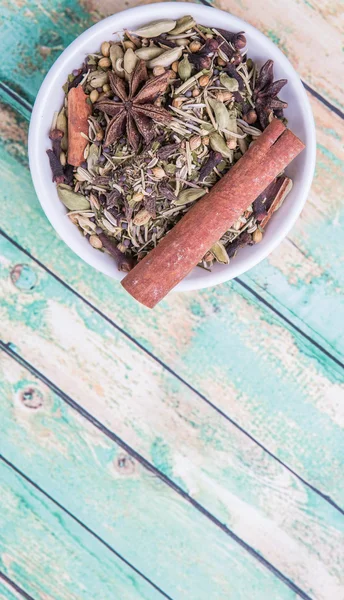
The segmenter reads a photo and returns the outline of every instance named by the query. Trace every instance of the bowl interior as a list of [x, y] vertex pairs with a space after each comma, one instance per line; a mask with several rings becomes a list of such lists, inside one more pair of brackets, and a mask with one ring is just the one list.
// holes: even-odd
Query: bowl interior
[[248, 55], [260, 65], [270, 58], [274, 60], [274, 79], [287, 78], [288, 83], [281, 93], [281, 98], [289, 103], [286, 113], [291, 130], [306, 144], [306, 148], [287, 169], [287, 174], [292, 178], [294, 185], [292, 190], [284, 204], [271, 220], [267, 228], [262, 242], [255, 246], [243, 248], [229, 265], [215, 265], [210, 273], [196, 267], [177, 287], [178, 291], [195, 289], [210, 286], [228, 280], [241, 274], [262, 260], [281, 242], [292, 226], [300, 213], [308, 194], [314, 170], [315, 154], [315, 138], [313, 117], [306, 94], [299, 78], [287, 59], [271, 41], [250, 25], [226, 12], [200, 5], [169, 2], [138, 7], [110, 16], [83, 33], [66, 49], [54, 64], [47, 75], [38, 94], [31, 120], [29, 138], [29, 153], [31, 173], [38, 197], [48, 218], [62, 239], [85, 261], [102, 272], [116, 279], [121, 279], [124, 275], [118, 272], [109, 256], [93, 249], [86, 239], [82, 237], [67, 217], [64, 207], [58, 198], [55, 186], [52, 182], [46, 149], [50, 147], [49, 132], [54, 111], [59, 110], [62, 104], [64, 95], [62, 89], [68, 74], [82, 63], [86, 54], [98, 50], [103, 40], [116, 38], [124, 28], [134, 28], [157, 18], [177, 18], [186, 14], [192, 14], [196, 21], [205, 25], [236, 31], [246, 31]]

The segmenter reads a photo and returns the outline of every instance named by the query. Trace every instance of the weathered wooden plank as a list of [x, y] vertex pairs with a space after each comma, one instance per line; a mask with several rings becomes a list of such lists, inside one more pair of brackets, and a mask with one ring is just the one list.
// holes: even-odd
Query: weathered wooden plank
[[342, 232], [344, 225], [343, 195], [344, 149], [344, 122], [314, 98], [310, 98], [317, 126], [317, 165], [310, 195], [301, 215], [285, 242], [278, 247], [263, 264], [256, 266], [241, 279], [252, 286], [257, 286], [257, 291], [275, 306], [288, 318], [331, 353], [341, 359], [344, 355], [344, 340], [337, 322], [344, 313], [344, 296], [341, 292], [344, 288], [344, 267], [342, 259]]
[[[31, 0], [24, 3], [19, 1], [2, 3], [0, 15], [2, 16], [1, 39], [4, 48], [15, 48], [14, 52], [8, 52], [0, 68], [0, 77], [22, 93], [31, 103], [47, 70], [65, 47], [84, 30], [103, 17], [132, 6], [146, 4], [149, 0], [119, 0], [114, 4], [112, 0], [72, 2], [68, 0], [62, 0], [57, 4], [52, 0], [45, 0], [39, 3]], [[332, 2], [331, 7], [324, 3], [320, 5], [307, 1], [290, 0], [287, 11], [282, 1], [266, 0], [263, 11], [258, 3], [233, 0], [216, 0], [216, 6], [241, 17], [268, 35], [286, 54], [301, 76], [309, 85], [339, 107], [343, 107], [341, 47], [342, 37], [337, 15], [340, 11], [341, 2]]]
[[[127, 454], [120, 447], [67, 405], [45, 385], [36, 379], [25, 369], [8, 357], [2, 359], [3, 374], [1, 387], [5, 405], [1, 422], [1, 440], [4, 454], [51, 495], [123, 555], [164, 587], [165, 591], [174, 598], [244, 600], [248, 597], [259, 600], [267, 597], [291, 599], [297, 597], [295, 593], [158, 478]], [[82, 532], [73, 532], [73, 527], [61, 511], [56, 511], [61, 522], [68, 522], [61, 530], [51, 521], [56, 508], [29, 486], [19, 482], [28, 498], [25, 505], [22, 491], [14, 493], [18, 502], [5, 494], [3, 521], [7, 518], [9, 525], [3, 525], [5, 540], [8, 544], [7, 557], [3, 562], [11, 576], [19, 576], [14, 563], [22, 564], [22, 570], [30, 573], [29, 564], [33, 564], [32, 578], [34, 582], [45, 575], [37, 572], [38, 556], [29, 555], [29, 560], [25, 560], [26, 548], [38, 545], [41, 533], [36, 533], [31, 527], [26, 505], [31, 507], [29, 512], [38, 515], [43, 533], [49, 530], [40, 553], [47, 549], [46, 565], [50, 565], [59, 549], [53, 542], [51, 534], [63, 541], [60, 551], [64, 558], [57, 560], [56, 573], [65, 571], [67, 580], [88, 583], [83, 578], [84, 569], [92, 567], [94, 576], [93, 586], [77, 598], [107, 598], [106, 592], [111, 586], [116, 574], [110, 575], [105, 563], [99, 591], [92, 597], [92, 591], [97, 584], [97, 564], [104, 564], [108, 553], [98, 546], [91, 548], [97, 559], [96, 566], [83, 558], [81, 568], [67, 562], [70, 554], [79, 555], [78, 539], [82, 540]], [[3, 487], [17, 478], [4, 472]], [[21, 534], [21, 526], [27, 518], [26, 533]], [[8, 540], [12, 526], [16, 532], [12, 541]], [[64, 598], [62, 589], [54, 599]], [[137, 431], [142, 427], [139, 418], [136, 422]], [[332, 590], [336, 579], [330, 576]], [[119, 598], [134, 597], [127, 595], [118, 594]], [[38, 502], [47, 509], [39, 510]], [[165, 447], [165, 460], [169, 461]], [[329, 521], [326, 526], [334, 529]]]
[[[2, 225], [6, 231], [134, 337], [145, 347], [167, 363], [201, 392], [296, 471], [339, 503], [343, 502], [342, 478], [339, 473], [338, 450], [341, 444], [340, 426], [342, 422], [338, 409], [342, 392], [337, 384], [342, 378], [341, 372], [328, 358], [279, 320], [234, 282], [201, 292], [172, 296], [160, 307], [151, 313], [135, 304], [117, 284], [106, 279], [77, 259], [53, 233], [34, 196], [27, 172], [9, 153], [2, 150], [0, 158], [1, 171], [4, 183], [2, 197]], [[312, 294], [311, 311], [301, 311], [310, 286], [299, 281], [302, 291], [298, 296], [293, 287], [282, 286], [282, 295], [288, 299], [289, 319], [299, 312], [298, 323], [304, 318], [310, 322], [306, 331], [311, 333], [319, 325], [318, 339], [330, 335], [336, 341], [340, 298], [337, 293], [338, 285], [326, 285], [326, 280], [338, 282], [340, 276], [338, 259], [329, 261], [332, 252], [328, 236], [328, 265], [324, 264], [324, 285], [328, 292], [324, 313]], [[272, 270], [269, 291], [286, 303], [277, 293], [283, 272]], [[319, 251], [316, 241], [305, 237], [309, 254]], [[260, 267], [271, 274], [271, 268], [266, 260]], [[295, 266], [292, 262], [287, 279], [294, 276]], [[23, 149], [20, 144], [12, 142], [15, 151]], [[310, 405], [312, 412], [312, 430], [309, 426]], [[322, 445], [327, 446], [326, 461], [322, 451]], [[276, 276], [278, 286], [271, 287]], [[343, 340], [338, 340], [340, 353]]]
[[[17, 351], [59, 386], [92, 415], [137, 451], [241, 538], [309, 594], [316, 592], [318, 598], [323, 598], [323, 582], [335, 592], [344, 566], [344, 558], [339, 551], [341, 537], [344, 531], [344, 516], [249, 439], [226, 419], [139, 349], [50, 276], [6, 240], [1, 245], [0, 289], [4, 298], [1, 314], [1, 328], [3, 339], [16, 345]], [[322, 447], [323, 467], [329, 480], [339, 477], [343, 467], [340, 457], [341, 438], [337, 438], [337, 464], [331, 464], [333, 447], [327, 441], [326, 452]], [[6, 422], [5, 416], [2, 435], [5, 444], [10, 447], [19, 420]], [[9, 280], [9, 274], [14, 265], [25, 263], [14, 286]], [[311, 419], [312, 434], [318, 433], [317, 417]], [[12, 456], [22, 456], [22, 450], [16, 444]], [[331, 559], [333, 545], [337, 549], [337, 564]], [[72, 433], [61, 434], [57, 437], [72, 439]], [[21, 442], [30, 446], [24, 435], [20, 435]], [[10, 394], [10, 405], [5, 413], [12, 415]], [[199, 349], [195, 347], [193, 351], [199, 360]], [[26, 472], [30, 465], [24, 463], [22, 469]], [[83, 504], [74, 496], [77, 507]], [[143, 505], [140, 510], [143, 515], [147, 509]], [[332, 534], [325, 538], [329, 526]], [[278, 552], [275, 545], [276, 538], [279, 542]], [[58, 471], [66, 471], [62, 464]], [[138, 490], [134, 497], [143, 495]], [[210, 344], [219, 341], [210, 338]], [[331, 434], [338, 435], [332, 427]], [[162, 515], [168, 512], [164, 506]], [[135, 556], [131, 561], [138, 564]]]
[[0, 480], [1, 500], [0, 523], [0, 567], [2, 572], [36, 600], [90, 600], [96, 598], [111, 600], [115, 597], [131, 600], [156, 599], [164, 597], [133, 570], [113, 554], [100, 542], [4, 463], [0, 460]]
[[0, 574], [0, 599], [3, 600], [23, 600], [24, 596], [20, 594], [8, 583], [3, 579], [2, 579]]

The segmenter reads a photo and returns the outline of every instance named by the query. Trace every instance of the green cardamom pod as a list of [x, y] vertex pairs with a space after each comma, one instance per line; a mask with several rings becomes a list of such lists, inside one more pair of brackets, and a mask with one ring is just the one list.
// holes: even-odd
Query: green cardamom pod
[[164, 33], [167, 33], [174, 29], [176, 25], [176, 20], [168, 19], [160, 20], [154, 21], [132, 32], [135, 36], [136, 35], [140, 37], [149, 38], [156, 37]]
[[224, 264], [229, 264], [229, 258], [226, 250], [223, 244], [219, 241], [218, 241], [211, 247], [210, 251], [218, 262]]
[[62, 202], [68, 209], [72, 211], [79, 210], [86, 210], [90, 208], [90, 204], [86, 197], [78, 193], [73, 192], [69, 185], [62, 184], [58, 184], [57, 187], [57, 192], [59, 197]]
[[123, 65], [126, 79], [129, 79], [129, 77], [133, 71], [139, 59], [138, 58], [132, 48], [128, 48], [125, 53], [124, 56], [123, 61]]
[[185, 32], [186, 31], [193, 28], [196, 23], [192, 16], [188, 15], [182, 17], [177, 20], [175, 28], [169, 31], [170, 36], [171, 35], [178, 35]]
[[136, 50], [135, 53], [138, 58], [142, 60], [151, 60], [159, 56], [163, 53], [164, 53], [164, 49], [156, 46], [151, 46], [147, 47], [143, 47]]
[[172, 65], [172, 63], [179, 59], [181, 56], [183, 51], [183, 47], [176, 47], [162, 53], [161, 55], [151, 60], [147, 64], [147, 66], [152, 69], [157, 66], [168, 67]]
[[228, 91], [233, 92], [238, 91], [239, 87], [239, 85], [238, 81], [234, 78], [228, 77], [230, 76], [226, 73], [222, 72], [220, 75], [220, 81], [221, 83]]
[[210, 145], [213, 150], [217, 152], [219, 152], [224, 156], [228, 158], [231, 158], [233, 153], [227, 146], [225, 141], [222, 136], [217, 132], [215, 132], [210, 135]]
[[192, 70], [192, 66], [189, 61], [187, 55], [179, 62], [178, 67], [178, 74], [180, 78], [184, 81], [186, 81], [191, 75]]
[[220, 130], [227, 129], [230, 121], [228, 111], [225, 105], [221, 102], [213, 99], [209, 99], [209, 103], [214, 112], [215, 120]]
[[68, 146], [68, 135], [67, 118], [65, 112], [65, 108], [62, 108], [62, 109], [58, 114], [56, 122], [56, 128], [63, 132], [63, 137], [61, 140], [61, 147], [63, 151], [66, 151]]
[[90, 74], [88, 79], [90, 84], [93, 88], [96, 88], [101, 87], [107, 83], [108, 83], [108, 73], [104, 71], [96, 70]]
[[200, 198], [205, 194], [206, 194], [206, 190], [197, 188], [188, 188], [181, 191], [178, 196], [174, 203], [176, 206], [187, 204], [199, 199]]
[[116, 44], [110, 46], [110, 59], [112, 64], [112, 68], [118, 76], [122, 77], [123, 79], [124, 75], [124, 72], [123, 67], [119, 68], [120, 64], [121, 66], [123, 61], [124, 52], [121, 46]]

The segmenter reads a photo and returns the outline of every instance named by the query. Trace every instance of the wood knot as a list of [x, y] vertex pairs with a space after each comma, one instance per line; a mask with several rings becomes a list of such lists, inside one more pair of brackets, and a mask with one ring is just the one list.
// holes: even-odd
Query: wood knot
[[28, 386], [19, 392], [19, 399], [27, 408], [32, 409], [36, 409], [40, 408], [43, 404], [44, 400], [43, 395], [40, 390], [32, 386]]
[[19, 290], [27, 292], [31, 291], [35, 287], [37, 280], [37, 276], [34, 270], [25, 264], [18, 264], [13, 267], [10, 273], [11, 281]]
[[118, 456], [115, 462], [115, 466], [117, 471], [121, 474], [126, 475], [130, 475], [134, 473], [136, 468], [134, 459], [129, 455], [123, 453], [119, 455]]

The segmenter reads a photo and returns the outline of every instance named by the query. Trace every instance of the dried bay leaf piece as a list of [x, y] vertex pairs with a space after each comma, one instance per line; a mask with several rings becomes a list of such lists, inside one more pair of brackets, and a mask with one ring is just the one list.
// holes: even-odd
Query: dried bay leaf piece
[[58, 184], [57, 187], [57, 192], [59, 197], [62, 202], [69, 210], [74, 211], [86, 210], [90, 208], [90, 204], [87, 198], [79, 193], [73, 192], [71, 188], [65, 184]]
[[211, 247], [210, 251], [217, 261], [218, 262], [224, 264], [229, 264], [229, 258], [226, 250], [223, 244], [219, 241], [218, 241]]
[[173, 29], [169, 31], [170, 36], [171, 35], [178, 35], [185, 32], [190, 29], [191, 29], [195, 26], [196, 22], [195, 21], [191, 15], [185, 15], [177, 20], [176, 25]]
[[237, 80], [231, 77], [226, 73], [222, 72], [220, 75], [220, 81], [223, 86], [230, 92], [234, 92], [239, 90], [239, 84]]
[[174, 201], [175, 205], [179, 206], [193, 202], [197, 200], [206, 194], [206, 190], [197, 188], [188, 188], [181, 191], [178, 196]]
[[167, 67], [171, 66], [173, 62], [177, 61], [181, 57], [184, 46], [179, 46], [181, 47], [176, 47], [171, 49], [164, 52], [159, 56], [151, 60], [147, 64], [147, 66], [152, 69], [158, 66]]
[[136, 30], [131, 32], [132, 33], [140, 37], [148, 38], [157, 37], [162, 34], [169, 32], [176, 27], [177, 21], [170, 19], [163, 20], [157, 20], [150, 23]]

